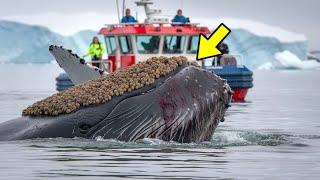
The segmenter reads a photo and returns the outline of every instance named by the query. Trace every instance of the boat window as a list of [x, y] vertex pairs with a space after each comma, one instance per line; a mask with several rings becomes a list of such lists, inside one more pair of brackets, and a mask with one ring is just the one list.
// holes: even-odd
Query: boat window
[[182, 53], [184, 48], [185, 40], [185, 36], [165, 36], [163, 49], [163, 53], [168, 53], [173, 54], [178, 53]]
[[196, 36], [191, 36], [189, 39], [188, 47], [187, 52], [190, 53], [197, 53], [198, 47], [199, 36], [198, 35]]
[[120, 36], [119, 38], [121, 53], [123, 54], [127, 54], [132, 53], [132, 49], [131, 42], [129, 36]]
[[159, 36], [137, 36], [137, 48], [139, 53], [146, 54], [154, 54], [159, 52], [159, 48], [160, 38]]
[[115, 54], [116, 50], [116, 44], [115, 37], [113, 36], [106, 36], [105, 41], [106, 41], [106, 45], [108, 54]]

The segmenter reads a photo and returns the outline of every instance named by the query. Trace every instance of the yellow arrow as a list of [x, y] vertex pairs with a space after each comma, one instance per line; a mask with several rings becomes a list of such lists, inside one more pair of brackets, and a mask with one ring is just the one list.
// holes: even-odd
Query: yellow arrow
[[222, 23], [221, 23], [217, 29], [207, 38], [204, 34], [201, 33], [199, 36], [198, 50], [197, 53], [197, 60], [202, 60], [207, 58], [212, 57], [219, 55], [220, 55], [223, 53], [216, 47], [230, 34], [231, 30], [226, 26]]

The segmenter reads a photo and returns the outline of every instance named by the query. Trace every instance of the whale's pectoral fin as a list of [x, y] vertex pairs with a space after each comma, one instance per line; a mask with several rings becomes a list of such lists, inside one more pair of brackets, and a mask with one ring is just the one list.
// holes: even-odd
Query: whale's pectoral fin
[[85, 63], [84, 59], [81, 58], [75, 54], [70, 50], [65, 49], [61, 47], [51, 45], [49, 48], [50, 53], [54, 56], [57, 62], [60, 66], [60, 67], [64, 69], [74, 84], [77, 85], [88, 81], [91, 80], [99, 78], [102, 75], [106, 75], [107, 73], [98, 68]]

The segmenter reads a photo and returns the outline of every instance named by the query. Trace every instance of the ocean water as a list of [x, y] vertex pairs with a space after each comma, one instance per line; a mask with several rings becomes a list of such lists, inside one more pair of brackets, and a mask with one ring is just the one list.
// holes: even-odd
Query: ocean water
[[[113, 140], [86, 140], [77, 138], [73, 139], [41, 139], [6, 142], [0, 142], [0, 179], [45, 179], [49, 178], [60, 179], [113, 179], [117, 178], [128, 179], [269, 179], [320, 179], [320, 86], [319, 81], [320, 71], [256, 71], [254, 75], [254, 88], [249, 91], [246, 103], [232, 104], [226, 115], [226, 121], [219, 125], [211, 141], [201, 143], [181, 144], [173, 142], [166, 142], [154, 139], [144, 139], [137, 142], [126, 143]], [[55, 65], [36, 66], [32, 65], [9, 67], [15, 65], [0, 65], [0, 123], [20, 116], [22, 109], [36, 101], [48, 96], [54, 92], [54, 78], [61, 70]]]

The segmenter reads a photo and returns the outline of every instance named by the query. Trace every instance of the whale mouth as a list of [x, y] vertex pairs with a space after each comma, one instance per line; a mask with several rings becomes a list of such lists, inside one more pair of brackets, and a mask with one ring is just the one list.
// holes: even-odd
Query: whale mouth
[[246, 130], [229, 130], [219, 129], [215, 133], [210, 140], [202, 142], [196, 143], [183, 143], [172, 141], [166, 141], [158, 139], [150, 138], [145, 138], [132, 142], [121, 141], [116, 139], [105, 139], [99, 135], [92, 140], [73, 138], [75, 139], [58, 138], [54, 140], [52, 139], [38, 139], [32, 140], [38, 144], [42, 142], [45, 146], [46, 142], [52, 143], [52, 141], [61, 148], [65, 147], [70, 148], [78, 147], [79, 148], [87, 148], [92, 150], [97, 149], [104, 149], [125, 148], [129, 149], [142, 148], [164, 149], [168, 148], [172, 151], [191, 151], [203, 149], [218, 149], [230, 147], [255, 146], [262, 146], [266, 147], [275, 146], [279, 146], [284, 145], [296, 147], [309, 146], [300, 142], [307, 140], [314, 139], [320, 139], [320, 136], [312, 135], [293, 135], [282, 133], [273, 133], [267, 132], [263, 133], [254, 131]]
[[[88, 134], [92, 138], [98, 137], [108, 139], [112, 138], [127, 141], [134, 141], [145, 138], [156, 138], [168, 141], [188, 142], [201, 141], [209, 139], [217, 125], [222, 118], [230, 100], [228, 100], [230, 90], [228, 86], [224, 86], [224, 82], [218, 78], [211, 85], [204, 87], [204, 83], [207, 82], [207, 78], [217, 78], [212, 74], [206, 74], [207, 72], [194, 67], [187, 67], [182, 69], [173, 76], [168, 77], [155, 88], [149, 90], [148, 93], [141, 93], [124, 99], [116, 104], [111, 112], [102, 120], [95, 124]], [[215, 90], [214, 87], [220, 87]]]

